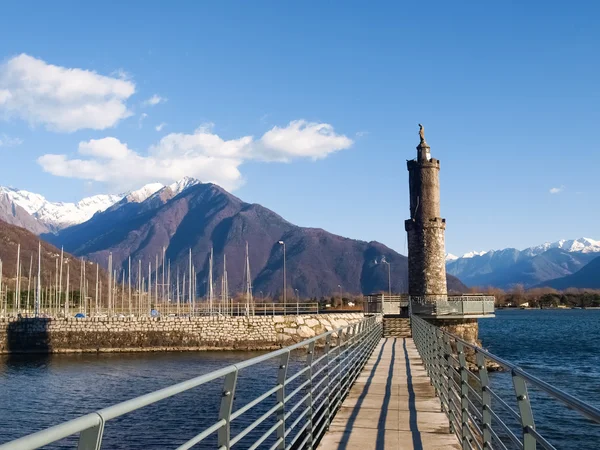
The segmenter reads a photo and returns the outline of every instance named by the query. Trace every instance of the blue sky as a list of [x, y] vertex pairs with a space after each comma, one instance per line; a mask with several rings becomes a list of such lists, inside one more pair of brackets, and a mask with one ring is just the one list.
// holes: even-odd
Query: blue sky
[[[406, 160], [415, 157], [419, 123], [423, 123], [433, 156], [441, 159], [442, 214], [447, 220], [447, 251], [455, 253], [513, 246], [519, 248], [564, 238], [600, 238], [598, 198], [600, 99], [600, 23], [600, 8], [596, 2], [405, 2], [169, 2], [130, 2], [64, 2], [46, 7], [37, 2], [4, 2], [0, 16], [0, 183], [40, 193], [54, 201], [74, 201], [88, 195], [124, 189], [129, 184], [154, 181], [152, 164], [168, 159], [174, 168], [159, 181], [179, 175], [194, 152], [211, 155], [214, 166], [188, 164], [202, 178], [220, 180], [244, 201], [261, 203], [298, 225], [320, 227], [355, 239], [378, 240], [405, 254], [404, 219], [409, 215]], [[145, 175], [119, 161], [130, 164], [138, 158], [146, 164]], [[164, 100], [152, 106], [144, 103], [155, 95]], [[97, 161], [95, 166], [82, 166], [78, 161]], [[116, 158], [106, 165], [108, 152]], [[42, 155], [65, 155], [62, 160]]]

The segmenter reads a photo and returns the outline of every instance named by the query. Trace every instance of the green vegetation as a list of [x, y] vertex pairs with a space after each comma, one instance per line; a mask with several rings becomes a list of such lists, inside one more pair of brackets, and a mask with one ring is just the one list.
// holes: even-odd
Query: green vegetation
[[472, 292], [484, 293], [495, 296], [496, 300], [496, 307], [519, 307], [523, 306], [535, 308], [568, 307], [600, 307], [600, 290], [569, 288], [561, 291], [551, 288], [536, 288], [525, 290], [522, 285], [517, 285], [513, 289], [506, 291], [496, 288], [473, 288], [469, 290]]

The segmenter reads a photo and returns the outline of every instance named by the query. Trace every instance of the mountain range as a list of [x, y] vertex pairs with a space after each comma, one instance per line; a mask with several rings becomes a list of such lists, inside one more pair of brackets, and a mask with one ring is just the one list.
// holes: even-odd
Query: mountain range
[[600, 255], [600, 242], [587, 238], [581, 238], [573, 240], [562, 240], [520, 250], [513, 248], [483, 252], [470, 252], [460, 257], [448, 254], [446, 258], [447, 273], [458, 277], [466, 284], [470, 286], [492, 286], [507, 289], [519, 284], [527, 288], [543, 284], [548, 285], [547, 281], [568, 276], [578, 271], [595, 258]]
[[578, 271], [570, 275], [543, 283], [543, 287], [551, 287], [556, 289], [563, 290], [572, 287], [591, 289], [600, 289], [600, 256], [598, 256]]
[[[106, 266], [109, 253], [113, 255], [113, 268], [128, 269], [128, 257], [132, 258], [134, 268], [141, 259], [146, 274], [150, 262], [156, 271], [156, 259], [170, 261], [173, 278], [178, 269], [182, 273], [187, 270], [190, 248], [196, 273], [200, 295], [204, 294], [208, 277], [210, 248], [214, 251], [214, 282], [219, 292], [218, 281], [223, 273], [226, 257], [229, 292], [242, 292], [246, 242], [249, 242], [249, 257], [255, 296], [276, 296], [282, 293], [283, 267], [283, 247], [278, 241], [285, 242], [288, 296], [317, 297], [343, 291], [349, 293], [370, 293], [388, 290], [388, 262], [391, 266], [391, 283], [393, 292], [405, 292], [407, 288], [407, 258], [377, 242], [366, 242], [337, 236], [321, 229], [300, 227], [290, 223], [272, 211], [260, 205], [246, 203], [216, 185], [186, 178], [168, 186], [153, 183], [135, 191], [115, 196], [95, 196], [97, 210], [88, 218], [93, 208], [83, 209], [82, 204], [91, 205], [89, 199], [65, 207], [66, 216], [44, 214], [48, 210], [57, 211], [67, 203], [49, 204], [39, 200], [42, 196], [28, 195], [18, 190], [3, 188], [11, 204], [2, 210], [12, 222], [30, 229], [52, 244]], [[457, 278], [450, 276], [448, 280], [449, 290], [462, 293], [466, 288]]]
[[[369, 293], [388, 289], [386, 261], [391, 264], [393, 291], [405, 293], [407, 285], [407, 258], [377, 242], [367, 242], [343, 238], [319, 229], [295, 226], [261, 205], [246, 203], [216, 185], [187, 177], [167, 186], [160, 183], [148, 184], [137, 190], [116, 195], [104, 194], [86, 198], [76, 203], [51, 202], [38, 194], [12, 188], [0, 187], [0, 220], [29, 230], [56, 246], [106, 266], [109, 252], [113, 254], [115, 267], [126, 269], [130, 255], [135, 265], [137, 260], [144, 261], [145, 272], [149, 261], [155, 266], [156, 256], [164, 254], [175, 270], [186, 268], [189, 249], [191, 248], [201, 293], [205, 288], [208, 275], [208, 255], [212, 246], [214, 250], [214, 282], [223, 274], [223, 264], [226, 256], [230, 291], [242, 290], [245, 255], [245, 242], [249, 242], [251, 266], [255, 291], [264, 295], [277, 295], [281, 290], [283, 275], [283, 250], [279, 240], [286, 242], [286, 260], [289, 295], [318, 296], [342, 290], [351, 293]], [[448, 286], [452, 291], [461, 292], [468, 286], [511, 288], [516, 285], [535, 287], [574, 274], [600, 254], [600, 241], [581, 238], [547, 243], [522, 250], [511, 248], [481, 252], [470, 252], [461, 256], [447, 255]]]
[[110, 207], [124, 200], [128, 202], [142, 202], [157, 192], [168, 187], [173, 192], [180, 192], [192, 185], [200, 182], [192, 178], [187, 177], [168, 186], [158, 183], [147, 184], [140, 189], [117, 195], [111, 194], [102, 194], [85, 198], [76, 203], [62, 202], [51, 202], [41, 195], [26, 191], [13, 188], [0, 186], [0, 220], [16, 225], [38, 234], [49, 232], [55, 233], [67, 227], [82, 223], [90, 219], [98, 212], [104, 211]]

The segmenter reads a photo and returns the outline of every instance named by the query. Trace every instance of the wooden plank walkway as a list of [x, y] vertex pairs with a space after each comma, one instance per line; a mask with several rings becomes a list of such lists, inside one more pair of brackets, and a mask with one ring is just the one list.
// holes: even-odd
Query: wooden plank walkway
[[383, 338], [373, 353], [332, 422], [329, 430], [323, 438], [318, 448], [322, 450], [384, 450], [409, 449], [413, 450], [448, 449], [461, 449], [457, 438], [449, 432], [448, 422], [426, 374], [423, 364], [411, 338]]

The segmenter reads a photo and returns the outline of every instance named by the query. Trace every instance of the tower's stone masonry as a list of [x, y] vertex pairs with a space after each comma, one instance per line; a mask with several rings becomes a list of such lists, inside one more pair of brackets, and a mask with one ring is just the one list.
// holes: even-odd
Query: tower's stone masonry
[[438, 298], [445, 298], [447, 294], [445, 259], [445, 219], [440, 217], [440, 191], [439, 178], [440, 164], [439, 160], [431, 158], [429, 148], [422, 135], [421, 142], [417, 148], [417, 159], [406, 162], [409, 173], [410, 205], [411, 218], [405, 221], [405, 227], [408, 237], [409, 295], [418, 297], [427, 296], [428, 300], [434, 301]]
[[[410, 218], [404, 222], [408, 238], [408, 257], [409, 295], [416, 301], [415, 297], [422, 297], [421, 302], [434, 304], [439, 301], [448, 300], [445, 260], [445, 233], [446, 223], [440, 212], [440, 186], [439, 181], [440, 161], [431, 157], [430, 148], [425, 139], [423, 128], [420, 124], [420, 143], [417, 147], [417, 159], [407, 161], [409, 176], [410, 204]], [[463, 317], [445, 318], [425, 315], [424, 319], [435, 325], [472, 343], [478, 344], [478, 319]], [[473, 354], [467, 354], [468, 358], [474, 363]]]

